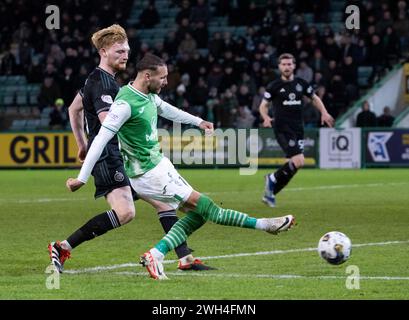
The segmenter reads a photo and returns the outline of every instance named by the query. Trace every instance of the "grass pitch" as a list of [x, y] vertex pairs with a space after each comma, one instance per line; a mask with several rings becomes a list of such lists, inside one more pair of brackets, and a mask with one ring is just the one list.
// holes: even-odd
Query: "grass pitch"
[[[272, 210], [261, 203], [265, 170], [260, 170], [254, 176], [240, 176], [237, 170], [220, 170], [179, 170], [194, 188], [211, 196], [219, 205], [248, 213], [256, 217], [264, 217], [294, 214], [298, 224], [289, 232], [274, 236], [258, 231], [216, 225], [209, 222], [189, 238], [189, 246], [195, 249], [194, 254], [218, 270], [205, 272], [178, 272], [175, 253], [168, 254], [165, 268], [170, 280], [160, 282], [149, 279], [145, 270], [138, 265], [139, 255], [155, 244], [162, 237], [162, 230], [154, 211], [142, 201], [136, 202], [137, 217], [131, 223], [75, 248], [65, 267], [67, 272], [60, 276], [59, 289], [47, 290], [46, 283], [49, 274], [44, 273], [49, 263], [47, 247], [49, 241], [65, 238], [89, 219], [108, 208], [104, 199], [93, 200], [93, 181], [76, 193], [69, 193], [64, 186], [66, 178], [78, 174], [77, 170], [0, 170], [0, 250], [1, 254], [0, 273], [0, 299], [258, 299], [409, 299], [409, 169], [323, 170], [303, 169], [277, 197], [278, 207]], [[352, 239], [353, 247], [351, 259], [341, 266], [329, 265], [320, 258], [315, 250], [319, 238], [325, 233], [334, 230], [344, 232]], [[356, 266], [360, 276], [359, 282], [346, 278], [352, 274], [349, 266]], [[345, 283], [352, 283], [356, 289], [348, 289]]]

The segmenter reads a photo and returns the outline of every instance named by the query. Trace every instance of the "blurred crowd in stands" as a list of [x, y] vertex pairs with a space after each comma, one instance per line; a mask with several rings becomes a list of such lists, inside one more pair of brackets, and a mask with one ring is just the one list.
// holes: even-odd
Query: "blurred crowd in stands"
[[[400, 59], [405, 58], [409, 47], [409, 14], [407, 1], [346, 1], [344, 5], [357, 4], [360, 9], [360, 30], [333, 32], [329, 19], [330, 0], [292, 0], [238, 1], [224, 0], [210, 1], [202, 0], [160, 1], [160, 6], [166, 1], [170, 7], [178, 8], [174, 21], [175, 28], [168, 32], [163, 41], [150, 45], [140, 39], [146, 28], [154, 28], [162, 20], [157, 7], [159, 1], [143, 1], [146, 6], [141, 13], [137, 24], [127, 24], [132, 7], [142, 1], [122, 0], [111, 1], [101, 0], [67, 0], [60, 4], [61, 26], [60, 30], [47, 30], [45, 25], [47, 1], [3, 0], [0, 5], [0, 75], [25, 75], [30, 83], [42, 83], [38, 101], [40, 111], [45, 108], [52, 108], [63, 114], [78, 90], [82, 87], [88, 74], [98, 63], [98, 55], [90, 43], [90, 35], [98, 29], [118, 22], [127, 29], [131, 51], [127, 71], [117, 75], [118, 82], [125, 84], [135, 77], [135, 62], [149, 51], [163, 57], [168, 63], [168, 86], [162, 93], [162, 98], [182, 109], [214, 122], [217, 127], [260, 127], [258, 107], [267, 84], [277, 77], [277, 57], [285, 51], [296, 55], [298, 68], [295, 74], [311, 83], [331, 114], [336, 118], [346, 110], [362, 93], [358, 82], [358, 66], [371, 66], [373, 70], [369, 78], [369, 85], [376, 81]], [[216, 17], [228, 17], [228, 26], [245, 26], [245, 33], [238, 36], [224, 30], [209, 32], [209, 23]], [[305, 109], [305, 122], [308, 127], [319, 127], [319, 114], [310, 104]], [[306, 13], [313, 14], [313, 24], [306, 24], [304, 17]], [[67, 121], [66, 115], [58, 117], [53, 110], [56, 121]], [[317, 28], [314, 24], [328, 24], [323, 28]], [[161, 126], [170, 125], [162, 121]]]

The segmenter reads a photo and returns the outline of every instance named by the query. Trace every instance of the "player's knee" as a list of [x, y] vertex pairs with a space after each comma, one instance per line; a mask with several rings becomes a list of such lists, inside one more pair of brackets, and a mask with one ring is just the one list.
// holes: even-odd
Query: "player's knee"
[[133, 220], [135, 216], [135, 208], [133, 207], [129, 207], [127, 208], [122, 208], [119, 210], [115, 210], [116, 212], [121, 225], [123, 225]]
[[298, 157], [293, 157], [291, 160], [293, 164], [294, 164], [297, 169], [300, 168], [302, 168], [304, 166], [305, 160], [304, 162], [304, 157], [300, 157], [296, 156]]

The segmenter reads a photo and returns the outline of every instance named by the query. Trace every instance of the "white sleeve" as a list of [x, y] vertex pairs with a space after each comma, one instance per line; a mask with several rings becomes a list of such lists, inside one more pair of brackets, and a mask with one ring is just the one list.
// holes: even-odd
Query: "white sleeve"
[[107, 144], [115, 135], [125, 122], [130, 118], [131, 114], [131, 110], [129, 104], [124, 101], [115, 101], [112, 105], [108, 114], [102, 124], [98, 134], [93, 141], [82, 166], [79, 174], [77, 178], [80, 182], [86, 183], [90, 176], [93, 168], [100, 157], [104, 149]]
[[155, 103], [157, 107], [158, 111], [158, 115], [159, 115], [169, 120], [181, 123], [188, 124], [192, 124], [198, 126], [204, 120], [200, 118], [192, 115], [177, 108], [162, 100], [159, 96], [155, 95]]
[[126, 101], [122, 100], [116, 100], [111, 106], [107, 115], [102, 124], [102, 126], [116, 133], [117, 133], [123, 125], [131, 116], [131, 107]]

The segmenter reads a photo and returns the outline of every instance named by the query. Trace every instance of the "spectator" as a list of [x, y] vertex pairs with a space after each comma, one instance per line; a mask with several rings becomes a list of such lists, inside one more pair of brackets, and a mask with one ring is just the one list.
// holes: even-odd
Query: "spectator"
[[357, 98], [358, 94], [358, 85], [357, 81], [358, 77], [358, 72], [357, 67], [353, 60], [352, 56], [348, 56], [343, 59], [342, 73], [341, 73], [343, 81], [346, 83], [346, 93], [348, 101], [350, 101]]
[[207, 79], [209, 88], [210, 87], [214, 87], [219, 88], [222, 83], [223, 77], [223, 73], [220, 65], [218, 64], [214, 64], [209, 74]]
[[240, 85], [238, 94], [237, 95], [237, 99], [240, 106], [247, 106], [247, 107], [251, 106], [252, 102], [252, 96], [249, 91], [249, 87], [247, 85], [243, 84], [241, 85]]
[[339, 61], [341, 57], [342, 56], [341, 51], [337, 44], [336, 44], [334, 39], [333, 36], [327, 36], [325, 39], [325, 43], [323, 47], [323, 54], [324, 56], [328, 61], [331, 60]]
[[186, 18], [182, 19], [182, 20], [180, 25], [176, 32], [175, 37], [176, 42], [179, 43], [185, 39], [185, 36], [187, 33], [192, 34], [193, 32], [189, 19]]
[[142, 12], [139, 17], [139, 28], [152, 28], [157, 24], [160, 22], [160, 17], [156, 8], [155, 5], [154, 1], [149, 1], [148, 5], [147, 6]]
[[395, 119], [391, 114], [391, 111], [389, 106], [385, 106], [383, 110], [383, 114], [382, 115], [378, 117], [377, 123], [379, 127], [392, 127], [393, 124]]
[[253, 26], [259, 24], [263, 17], [262, 12], [262, 10], [258, 7], [254, 1], [251, 1], [249, 7], [249, 8], [244, 18], [246, 22], [246, 25], [251, 26]]
[[368, 81], [371, 83], [376, 81], [380, 78], [383, 68], [385, 65], [385, 54], [384, 56], [385, 51], [380, 38], [377, 34], [374, 34], [371, 39], [371, 43], [368, 48], [367, 63], [372, 66], [373, 66], [373, 71]]
[[314, 50], [314, 54], [313, 57], [310, 62], [310, 65], [314, 71], [315, 72], [327, 73], [328, 69], [328, 64], [327, 60], [323, 58], [322, 51], [318, 48]]
[[393, 25], [393, 21], [392, 18], [391, 13], [388, 9], [387, 11], [384, 11], [382, 15], [382, 19], [379, 20], [376, 24], [376, 31], [378, 34], [382, 34], [385, 32], [386, 28]]
[[216, 110], [215, 110], [217, 122], [215, 126], [223, 128], [228, 128], [233, 126], [234, 122], [233, 118], [237, 111], [239, 105], [238, 101], [236, 97], [230, 89], [227, 89], [222, 96], [222, 100], [220, 104]]
[[13, 54], [9, 51], [5, 51], [5, 52], [0, 59], [0, 74], [5, 75], [13, 75], [17, 73], [16, 60]]
[[220, 32], [215, 32], [213, 35], [212, 39], [209, 41], [208, 45], [209, 53], [215, 57], [219, 57], [221, 54], [224, 48], [224, 42], [223, 40]]
[[342, 78], [339, 74], [335, 74], [329, 84], [328, 89], [329, 96], [330, 96], [333, 102], [334, 106], [338, 112], [335, 114], [339, 114], [343, 112], [346, 108], [348, 103], [346, 93], [346, 86]]
[[385, 51], [385, 53], [389, 59], [395, 59], [398, 57], [400, 50], [400, 41], [393, 27], [391, 26], [387, 26], [383, 36], [383, 44]]
[[300, 63], [298, 70], [296, 72], [296, 77], [299, 77], [305, 80], [306, 82], [311, 83], [313, 79], [313, 71], [310, 66], [309, 67], [307, 63], [305, 60], [301, 60]]
[[221, 107], [220, 104], [220, 100], [218, 96], [218, 89], [214, 87], [211, 87], [209, 91], [207, 100], [206, 104], [207, 110], [207, 115], [206, 119], [211, 122], [213, 122], [216, 127], [219, 122], [216, 113]]
[[168, 85], [163, 89], [167, 89], [165, 90], [172, 92], [176, 89], [177, 86], [180, 82], [181, 76], [179, 72], [179, 71], [174, 64], [170, 63], [168, 65], [168, 75], [167, 79], [168, 81]]
[[39, 93], [38, 100], [40, 110], [48, 106], [53, 106], [56, 99], [60, 98], [61, 96], [61, 91], [58, 85], [57, 85], [52, 77], [45, 77]]
[[[194, 86], [192, 90], [194, 93], [192, 96], [192, 104], [198, 106], [205, 106], [206, 104], [208, 92], [208, 88], [205, 80], [201, 77], [198, 79], [198, 83]], [[203, 114], [202, 117], [204, 116]]]
[[181, 5], [181, 9], [176, 16], [176, 20], [175, 18], [177, 24], [181, 25], [182, 21], [182, 20], [191, 18], [190, 17], [191, 12], [190, 1], [188, 0], [183, 0]]
[[193, 7], [190, 13], [190, 20], [194, 23], [202, 22], [207, 25], [208, 22], [210, 18], [210, 11], [208, 5], [205, 0], [197, 0], [197, 4]]
[[64, 74], [58, 79], [58, 83], [60, 88], [63, 88], [62, 93], [62, 99], [65, 101], [71, 102], [73, 100], [77, 90], [76, 89], [76, 80], [73, 73], [73, 69], [69, 66], [68, 66], [64, 68]]
[[252, 128], [255, 120], [255, 118], [252, 114], [250, 110], [247, 106], [239, 106], [236, 115], [236, 127], [239, 128]]
[[407, 52], [409, 48], [409, 20], [406, 12], [402, 11], [404, 12], [399, 12], [397, 20], [394, 23], [394, 28], [400, 40], [400, 44], [403, 51]]
[[362, 105], [362, 110], [357, 116], [356, 126], [359, 127], [376, 127], [377, 125], [377, 119], [375, 113], [373, 113], [370, 109], [370, 105], [368, 101], [364, 101]]
[[28, 67], [27, 76], [27, 81], [31, 83], [40, 83], [43, 79], [43, 69], [40, 63], [40, 60], [37, 56], [32, 58], [32, 62], [30, 66]]
[[177, 54], [178, 48], [178, 41], [176, 41], [176, 32], [174, 31], [169, 31], [166, 36], [164, 42], [164, 49], [169, 55], [174, 56]]
[[191, 57], [195, 51], [197, 46], [197, 44], [195, 40], [190, 33], [186, 33], [185, 36], [185, 37], [181, 42], [178, 48], [179, 55], [180, 54], [186, 54], [190, 56]]
[[[321, 85], [317, 87], [316, 92], [317, 95], [321, 100], [326, 107], [329, 114], [333, 116], [335, 120], [338, 116], [339, 110], [337, 110], [334, 106], [333, 101], [326, 88], [324, 85]], [[319, 119], [320, 121], [320, 116], [319, 112], [317, 114], [319, 118], [316, 124], [320, 124]], [[318, 111], [315, 107], [314, 109], [316, 111]]]
[[344, 58], [350, 56], [353, 58], [357, 56], [358, 55], [357, 51], [358, 49], [356, 44], [352, 43], [352, 39], [350, 34], [346, 34], [342, 36], [341, 40], [342, 46], [341, 44], [342, 56]]
[[193, 31], [193, 36], [196, 41], [197, 45], [198, 48], [203, 49], [208, 47], [208, 41], [209, 35], [207, 27], [203, 21], [199, 21], [198, 24], [197, 22]]
[[64, 129], [67, 123], [68, 116], [67, 115], [67, 111], [64, 105], [64, 100], [60, 98], [56, 99], [51, 112], [49, 116], [50, 116], [50, 120], [49, 125], [51, 130], [60, 130]]

